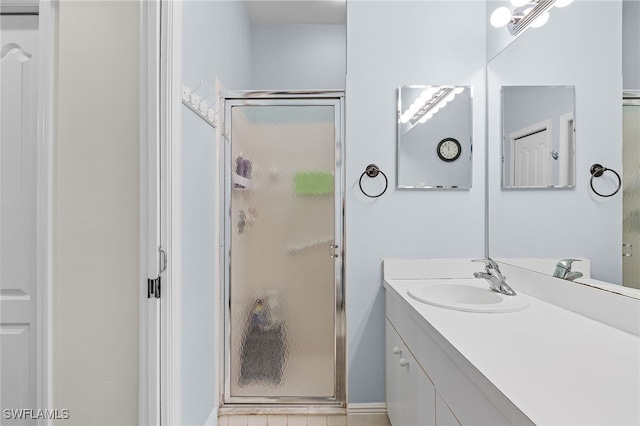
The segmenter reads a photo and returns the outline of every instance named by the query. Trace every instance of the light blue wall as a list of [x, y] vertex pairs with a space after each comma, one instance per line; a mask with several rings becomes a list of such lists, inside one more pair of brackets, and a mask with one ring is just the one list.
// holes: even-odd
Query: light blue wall
[[623, 3], [623, 65], [624, 87], [626, 89], [640, 90], [640, 2], [636, 0], [625, 0]]
[[255, 25], [253, 29], [253, 75], [255, 89], [303, 90], [308, 89], [344, 89], [346, 69], [346, 29], [344, 25]]
[[[203, 425], [218, 402], [215, 389], [216, 377], [215, 364], [218, 353], [215, 331], [218, 316], [215, 298], [215, 287], [217, 272], [214, 267], [215, 257], [216, 189], [218, 173], [216, 159], [216, 137], [215, 130], [183, 106], [182, 138], [183, 162], [182, 204], [183, 270], [182, 295], [182, 425]], [[215, 90], [215, 77], [219, 78], [228, 89], [248, 89], [252, 86], [251, 65], [251, 27], [244, 3], [235, 1], [184, 1], [183, 6], [183, 82], [192, 88], [197, 87], [201, 79], [205, 81], [205, 86]]]
[[[348, 338], [348, 388], [349, 403], [381, 402], [385, 400], [384, 373], [384, 300], [381, 263], [383, 258], [481, 257], [484, 253], [485, 94], [484, 89], [485, 39], [484, 2], [472, 1], [349, 1], [347, 6], [346, 163], [346, 294]], [[473, 85], [473, 132], [474, 146], [472, 190], [396, 190], [396, 124], [397, 90], [399, 86], [419, 84], [456, 85]], [[389, 178], [389, 190], [375, 201], [366, 197], [359, 191], [358, 180], [368, 163], [377, 163]]]

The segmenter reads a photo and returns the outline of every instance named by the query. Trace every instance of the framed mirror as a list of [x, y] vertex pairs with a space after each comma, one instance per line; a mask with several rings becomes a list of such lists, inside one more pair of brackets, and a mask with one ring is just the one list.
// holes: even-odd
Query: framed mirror
[[413, 85], [400, 87], [398, 91], [397, 132], [397, 176], [398, 188], [414, 189], [429, 188], [470, 188], [472, 183], [472, 88], [468, 86]]
[[501, 91], [503, 160], [502, 167], [502, 188], [554, 188], [575, 187], [575, 86], [504, 86]]

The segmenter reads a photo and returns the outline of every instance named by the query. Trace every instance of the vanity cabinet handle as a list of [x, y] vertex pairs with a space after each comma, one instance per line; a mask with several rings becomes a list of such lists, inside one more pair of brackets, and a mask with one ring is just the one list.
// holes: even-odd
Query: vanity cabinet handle
[[405, 367], [409, 365], [409, 362], [404, 358], [400, 358], [399, 363], [402, 367]]
[[392, 350], [394, 354], [401, 354], [402, 351], [401, 350], [398, 346], [394, 346]]

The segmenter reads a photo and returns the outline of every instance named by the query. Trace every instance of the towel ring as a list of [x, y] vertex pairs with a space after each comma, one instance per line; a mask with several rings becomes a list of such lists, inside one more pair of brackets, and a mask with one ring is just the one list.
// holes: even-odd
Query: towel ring
[[[620, 190], [622, 183], [620, 175], [616, 171], [612, 169], [607, 168], [601, 165], [596, 163], [591, 166], [590, 171], [591, 175], [590, 184], [592, 191], [597, 195], [603, 197], [610, 197], [616, 194]], [[594, 188], [593, 183], [593, 179], [596, 177], [601, 177], [606, 171], [610, 171], [615, 174], [618, 180], [618, 185], [615, 191], [608, 195], [597, 192]]]
[[[361, 192], [365, 195], [370, 198], [377, 198], [386, 192], [388, 185], [388, 180], [385, 174], [379, 168], [376, 164], [369, 164], [366, 168], [360, 177], [359, 181], [359, 185]], [[374, 178], [378, 176], [378, 174], [382, 174], [385, 180], [385, 186], [383, 190], [379, 194], [375, 195], [371, 195], [364, 191], [362, 184], [362, 180], [365, 175], [371, 178]]]

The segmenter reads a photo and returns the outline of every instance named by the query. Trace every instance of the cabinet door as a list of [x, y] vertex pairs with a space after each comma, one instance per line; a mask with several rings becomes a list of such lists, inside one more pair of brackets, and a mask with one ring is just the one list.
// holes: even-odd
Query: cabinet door
[[405, 426], [430, 426], [435, 424], [436, 410], [436, 403], [435, 398], [436, 394], [435, 387], [408, 350], [407, 353], [403, 353], [403, 358], [408, 365], [404, 366], [407, 378], [407, 382], [405, 404]]
[[405, 348], [401, 340], [387, 319], [385, 323], [385, 355], [386, 377], [386, 397], [387, 413], [391, 423], [394, 426], [405, 426], [404, 406], [405, 378], [405, 372], [399, 363], [401, 357], [403, 352], [408, 352]]
[[460, 426], [459, 422], [448, 406], [442, 398], [437, 392], [436, 394], [436, 425], [441, 426]]
[[386, 320], [386, 374], [387, 410], [392, 426], [429, 426], [435, 424], [435, 389], [432, 383], [420, 366], [390, 323]]

